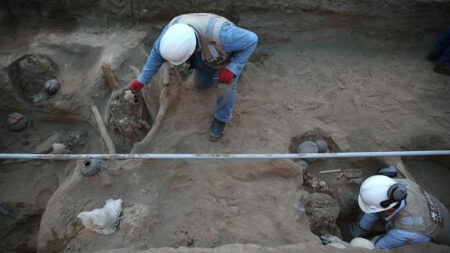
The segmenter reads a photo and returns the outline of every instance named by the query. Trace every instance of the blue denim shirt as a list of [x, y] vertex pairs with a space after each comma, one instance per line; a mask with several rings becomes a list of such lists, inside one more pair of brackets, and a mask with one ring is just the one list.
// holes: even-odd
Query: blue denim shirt
[[[406, 245], [411, 244], [426, 242], [432, 242], [431, 238], [423, 234], [396, 229], [392, 229], [387, 232], [387, 234], [379, 240], [375, 245], [376, 248], [383, 249], [391, 249], [399, 247]], [[381, 219], [377, 214], [373, 213], [365, 213], [361, 220], [359, 224], [361, 228], [367, 231], [372, 230], [376, 222]], [[389, 221], [399, 212], [404, 208], [406, 204], [404, 200], [400, 203], [400, 206], [393, 214], [388, 217], [384, 218], [385, 221]]]
[[[258, 42], [258, 38], [256, 34], [250, 31], [224, 23], [219, 34], [219, 39], [223, 50], [227, 53], [233, 53], [229, 63], [227, 64], [226, 68], [233, 72], [238, 77], [241, 73], [246, 63], [251, 55], [254, 51]], [[167, 26], [154, 43], [152, 50], [144, 67], [143, 68], [141, 73], [137, 80], [143, 84], [147, 85], [165, 61], [159, 52], [160, 41], [167, 28]]]

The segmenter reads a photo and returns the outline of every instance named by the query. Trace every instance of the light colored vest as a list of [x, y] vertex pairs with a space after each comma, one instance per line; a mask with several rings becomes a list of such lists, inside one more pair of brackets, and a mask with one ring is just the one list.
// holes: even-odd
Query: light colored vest
[[407, 189], [406, 206], [398, 213], [394, 217], [387, 225], [393, 229], [396, 229], [419, 233], [431, 237], [435, 243], [445, 244], [450, 245], [449, 222], [448, 211], [444, 205], [432, 195], [423, 190], [414, 182], [404, 179], [399, 179], [398, 182], [404, 184]]
[[178, 23], [187, 24], [196, 30], [199, 36], [201, 48], [202, 59], [206, 64], [215, 69], [220, 69], [226, 66], [232, 54], [224, 52], [219, 39], [219, 35], [223, 24], [227, 23], [234, 26], [232, 22], [223, 17], [214, 14], [204, 13], [191, 13], [189, 14], [183, 14], [172, 19], [168, 26]]

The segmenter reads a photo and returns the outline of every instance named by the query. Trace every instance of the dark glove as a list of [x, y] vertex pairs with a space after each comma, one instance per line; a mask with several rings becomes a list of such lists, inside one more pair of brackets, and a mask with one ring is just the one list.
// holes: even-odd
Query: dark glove
[[350, 231], [352, 238], [361, 237], [365, 238], [371, 235], [371, 232], [363, 229], [360, 227], [359, 223], [352, 223], [350, 226]]
[[219, 81], [223, 83], [230, 84], [232, 80], [233, 76], [234, 78], [234, 73], [226, 68], [223, 68], [220, 72], [218, 76]]
[[142, 88], [145, 85], [143, 84], [137, 80], [134, 80], [131, 85], [130, 87], [130, 91], [131, 90], [133, 94], [137, 94]]

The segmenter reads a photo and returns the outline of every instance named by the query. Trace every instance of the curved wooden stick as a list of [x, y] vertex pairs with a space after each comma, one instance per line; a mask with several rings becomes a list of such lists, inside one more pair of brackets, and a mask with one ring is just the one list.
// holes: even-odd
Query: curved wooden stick
[[[142, 141], [136, 142], [131, 152], [132, 154], [140, 153], [147, 146], [148, 146], [158, 130], [172, 101], [176, 98], [179, 88], [181, 84], [181, 78], [179, 74], [176, 69], [172, 66], [168, 66], [168, 64], [164, 64], [162, 69], [163, 73], [163, 82], [164, 86], [162, 90], [161, 90], [159, 110], [153, 124], [152, 128]], [[168, 84], [164, 84], [165, 81]]]

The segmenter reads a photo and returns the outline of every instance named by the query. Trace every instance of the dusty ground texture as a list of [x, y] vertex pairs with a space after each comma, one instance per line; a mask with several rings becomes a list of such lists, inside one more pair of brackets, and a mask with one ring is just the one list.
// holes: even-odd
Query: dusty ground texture
[[[98, 105], [102, 115], [111, 90], [105, 81], [100, 67], [102, 60], [110, 64], [122, 87], [134, 80], [130, 66], [142, 67], [155, 39], [166, 22], [175, 14], [202, 10], [225, 15], [240, 25], [256, 32], [261, 42], [238, 83], [238, 97], [232, 121], [227, 125], [226, 134], [218, 143], [208, 141], [208, 131], [213, 118], [216, 95], [215, 89], [197, 91], [189, 76], [183, 83], [177, 98], [171, 106], [159, 132], [145, 151], [151, 153], [290, 153], [300, 141], [324, 137], [333, 152], [399, 150], [450, 149], [450, 77], [433, 73], [433, 64], [424, 59], [447, 24], [450, 5], [447, 1], [325, 1], [266, 1], [262, 4], [233, 2], [221, 6], [215, 1], [197, 1], [189, 5], [181, 1], [168, 1], [163, 4], [150, 1], [54, 1], [32, 4], [25, 1], [4, 1], [0, 14], [0, 114], [0, 152], [5, 153], [49, 153], [52, 142], [62, 142], [69, 146], [72, 153], [106, 153], [107, 149], [96, 128], [89, 105]], [[18, 219], [0, 215], [0, 247], [6, 252], [203, 252], [334, 252], [339, 250], [321, 245], [319, 238], [310, 229], [310, 220], [304, 210], [311, 194], [302, 185], [302, 175], [295, 161], [216, 160], [212, 161], [107, 161], [99, 174], [89, 177], [81, 176], [78, 162], [48, 161], [6, 161], [0, 161], [0, 203], [8, 206]], [[61, 83], [61, 89], [55, 97], [35, 103], [23, 98], [21, 89], [8, 72], [8, 66], [27, 54], [44, 55], [56, 64], [56, 77]], [[449, 173], [450, 161], [444, 157], [436, 158], [402, 159], [414, 178], [450, 207]], [[76, 216], [79, 212], [100, 208], [108, 198], [121, 198], [124, 206], [120, 224], [115, 234], [104, 236], [85, 230]], [[348, 159], [310, 162], [311, 170], [340, 169], [361, 169], [365, 178], [379, 168], [390, 164], [388, 160]], [[31, 122], [24, 132], [12, 133], [6, 129], [6, 116], [15, 110], [27, 116]], [[448, 252], [448, 247], [430, 244], [400, 248], [396, 252]], [[130, 152], [129, 147], [115, 143], [120, 153]], [[334, 175], [324, 175], [321, 179], [331, 183]]]

